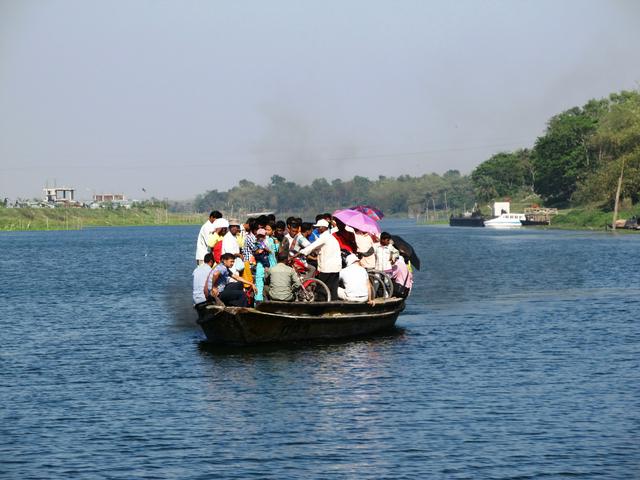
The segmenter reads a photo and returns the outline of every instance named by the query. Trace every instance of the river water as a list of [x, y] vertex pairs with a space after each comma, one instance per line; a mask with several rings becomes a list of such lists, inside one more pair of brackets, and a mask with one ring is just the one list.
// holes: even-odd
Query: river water
[[484, 229], [415, 226], [408, 222], [390, 221], [384, 227], [412, 242], [422, 258], [423, 271], [417, 273], [414, 290], [394, 332], [357, 341], [246, 349], [208, 348], [190, 307], [191, 274], [197, 227], [147, 227], [0, 234], [0, 476], [7, 478], [197, 478], [481, 478], [504, 479], [567, 478], [640, 478], [640, 235], [528, 230], [507, 232]]

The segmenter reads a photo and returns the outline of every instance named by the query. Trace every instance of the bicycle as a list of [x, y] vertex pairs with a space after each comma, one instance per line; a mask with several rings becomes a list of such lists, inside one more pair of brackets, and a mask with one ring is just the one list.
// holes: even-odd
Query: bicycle
[[304, 262], [298, 258], [293, 258], [290, 262], [290, 266], [295, 270], [302, 286], [295, 293], [296, 301], [303, 302], [315, 302], [319, 291], [323, 292], [327, 302], [331, 301], [331, 294], [327, 284], [316, 278], [308, 278], [306, 275], [308, 269]]

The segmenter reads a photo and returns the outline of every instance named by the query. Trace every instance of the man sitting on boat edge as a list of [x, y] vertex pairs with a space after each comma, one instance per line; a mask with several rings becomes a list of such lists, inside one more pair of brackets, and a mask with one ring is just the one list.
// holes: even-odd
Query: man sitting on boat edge
[[[209, 296], [218, 299], [228, 306], [248, 307], [248, 300], [245, 294], [243, 285], [246, 284], [250, 285], [255, 293], [256, 289], [255, 283], [250, 283], [231, 270], [235, 260], [235, 256], [230, 253], [226, 253], [221, 256], [221, 263], [211, 270], [211, 288]], [[232, 278], [236, 282], [231, 282]]]

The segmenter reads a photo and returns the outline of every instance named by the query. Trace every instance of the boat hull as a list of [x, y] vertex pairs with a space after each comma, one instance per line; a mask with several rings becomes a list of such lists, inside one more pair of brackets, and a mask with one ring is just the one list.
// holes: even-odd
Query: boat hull
[[198, 322], [210, 342], [235, 345], [245, 345], [356, 337], [390, 329], [394, 326], [398, 316], [404, 308], [404, 299], [392, 298], [384, 300], [377, 300], [373, 307], [365, 303], [337, 302], [298, 303], [278, 302], [264, 302], [257, 308], [225, 307], [214, 305], [206, 305], [198, 308]]

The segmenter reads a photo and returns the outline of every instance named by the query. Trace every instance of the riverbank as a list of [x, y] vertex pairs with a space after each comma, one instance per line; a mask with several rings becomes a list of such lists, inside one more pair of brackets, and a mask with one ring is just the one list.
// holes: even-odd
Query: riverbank
[[41, 208], [0, 208], [0, 231], [67, 230], [77, 230], [90, 227], [130, 226], [177, 225], [196, 225], [203, 222], [203, 214], [193, 213], [173, 213], [161, 208], [104, 209], [66, 208], [45, 209]]
[[[607, 226], [611, 224], [613, 213], [593, 208], [573, 208], [575, 209], [560, 210], [558, 215], [552, 217], [551, 221], [551, 225], [536, 227], [535, 228], [559, 229], [574, 230], [588, 230], [593, 231], [606, 230]], [[628, 219], [634, 216], [640, 217], [640, 207], [634, 207], [629, 209], [621, 210], [617, 219]], [[418, 221], [417, 224], [422, 225], [437, 225], [448, 224], [448, 220], [439, 219], [434, 221]], [[513, 212], [521, 211], [512, 209]]]

